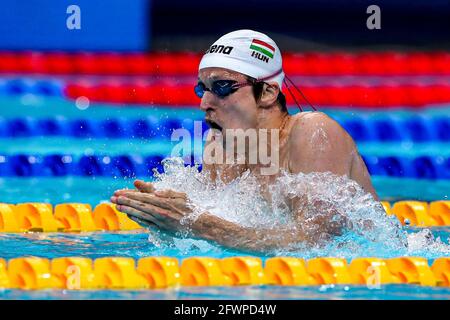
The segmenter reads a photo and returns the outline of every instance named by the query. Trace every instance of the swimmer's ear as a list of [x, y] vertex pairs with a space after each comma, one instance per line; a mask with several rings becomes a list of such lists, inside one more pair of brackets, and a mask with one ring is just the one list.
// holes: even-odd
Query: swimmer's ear
[[155, 189], [152, 183], [148, 183], [141, 180], [136, 180], [135, 182], [134, 180], [134, 186], [141, 192], [148, 193], [152, 193], [156, 190]]
[[259, 105], [264, 108], [268, 108], [275, 104], [277, 100], [280, 90], [278, 84], [275, 82], [271, 82], [269, 83], [265, 83], [259, 100]]

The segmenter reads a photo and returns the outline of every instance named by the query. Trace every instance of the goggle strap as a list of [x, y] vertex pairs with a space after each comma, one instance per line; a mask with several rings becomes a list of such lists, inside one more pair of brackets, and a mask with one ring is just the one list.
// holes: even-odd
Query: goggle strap
[[296, 89], [298, 93], [300, 93], [302, 97], [309, 105], [314, 111], [317, 111], [317, 108], [314, 107], [306, 97], [303, 93], [295, 84], [286, 74], [285, 76], [284, 83], [285, 83], [287, 88], [300, 110], [303, 111], [303, 110], [300, 105], [295, 98], [289, 87], [287, 80], [291, 83], [292, 86]]
[[[288, 90], [293, 99], [301, 111], [303, 111], [303, 109], [299, 103], [298, 102], [295, 96], [289, 86], [293, 86], [298, 93], [302, 96], [303, 100], [307, 102], [310, 107], [315, 111], [318, 109], [314, 107], [306, 97], [304, 94], [295, 84], [286, 74], [285, 77], [283, 81], [285, 83], [286, 87]], [[278, 71], [268, 76], [261, 78], [257, 79], [257, 82], [263, 82], [276, 76], [281, 73], [282, 73], [283, 69], [279, 69]]]
[[237, 83], [232, 85], [231, 88], [235, 89], [239, 89], [239, 88], [251, 85], [253, 84], [249, 82], [244, 82], [242, 83]]
[[302, 113], [303, 111], [303, 110], [301, 106], [298, 102], [295, 96], [292, 92], [285, 78], [284, 81], [284, 82], [291, 96]]
[[281, 73], [282, 73], [283, 69], [279, 69], [279, 70], [272, 74], [268, 76], [261, 78], [260, 78], [255, 81], [259, 82], [263, 82], [276, 76]]

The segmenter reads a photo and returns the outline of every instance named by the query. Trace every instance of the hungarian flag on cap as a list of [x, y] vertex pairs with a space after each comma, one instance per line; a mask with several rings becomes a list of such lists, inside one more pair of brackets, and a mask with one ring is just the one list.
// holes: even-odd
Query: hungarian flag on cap
[[275, 52], [275, 48], [269, 44], [263, 41], [257, 39], [253, 39], [253, 40], [250, 46], [250, 49], [257, 51], [271, 58], [273, 58]]

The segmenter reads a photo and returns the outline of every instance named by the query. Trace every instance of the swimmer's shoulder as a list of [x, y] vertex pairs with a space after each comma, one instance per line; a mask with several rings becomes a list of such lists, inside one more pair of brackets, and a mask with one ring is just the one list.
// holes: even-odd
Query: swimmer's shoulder
[[320, 111], [303, 111], [305, 112], [300, 112], [296, 114], [291, 116], [292, 121], [294, 121], [296, 125], [297, 124], [302, 124], [315, 123], [321, 121], [334, 121], [333, 119], [324, 113]]
[[315, 111], [313, 112], [302, 112], [292, 116], [291, 122], [291, 126], [288, 138], [289, 153], [313, 154], [319, 149], [323, 150], [327, 146], [330, 152], [349, 155], [355, 152], [356, 146], [350, 135], [333, 119], [324, 113]]
[[301, 112], [291, 116], [290, 134], [290, 138], [295, 140], [299, 139], [303, 137], [308, 137], [312, 134], [319, 129], [329, 132], [335, 136], [343, 136], [343, 138], [346, 138], [346, 131], [333, 119], [324, 113], [319, 111], [309, 111], [305, 112]]

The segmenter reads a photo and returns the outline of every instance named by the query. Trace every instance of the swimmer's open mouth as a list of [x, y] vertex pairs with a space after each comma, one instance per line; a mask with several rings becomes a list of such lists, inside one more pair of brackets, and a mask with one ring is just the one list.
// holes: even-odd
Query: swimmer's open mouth
[[209, 120], [205, 120], [207, 124], [208, 124], [210, 128], [220, 130], [218, 131], [222, 131], [222, 127], [218, 125], [218, 124], [213, 121]]

